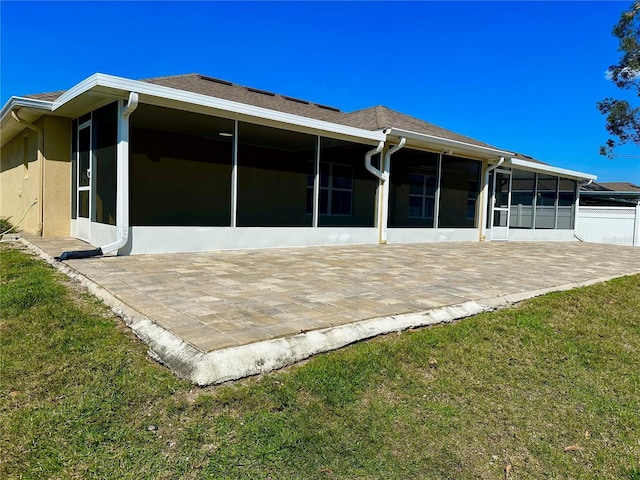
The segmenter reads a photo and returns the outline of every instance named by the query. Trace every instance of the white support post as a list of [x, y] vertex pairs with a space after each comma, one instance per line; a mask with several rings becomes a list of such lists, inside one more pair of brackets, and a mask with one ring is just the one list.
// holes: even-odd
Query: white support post
[[234, 124], [233, 140], [232, 149], [232, 161], [231, 184], [231, 227], [237, 227], [237, 208], [238, 186], [238, 160], [237, 156], [238, 148], [238, 121], [235, 119]]
[[636, 205], [635, 210], [634, 224], [633, 241], [633, 246], [640, 246], [640, 202]]
[[438, 228], [439, 220], [440, 200], [441, 186], [441, 181], [442, 163], [443, 153], [438, 153], [437, 175], [436, 188], [435, 192], [434, 207], [434, 213], [433, 228], [436, 229]]
[[320, 163], [321, 141], [321, 137], [318, 135], [316, 138], [316, 153], [314, 165], [314, 172], [313, 195], [313, 213], [312, 224], [313, 228], [317, 228], [319, 225], [319, 214], [320, 182]]

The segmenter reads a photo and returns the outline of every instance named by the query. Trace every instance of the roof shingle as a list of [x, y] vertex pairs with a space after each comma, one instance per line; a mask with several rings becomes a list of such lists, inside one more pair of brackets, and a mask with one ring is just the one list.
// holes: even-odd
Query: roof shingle
[[[391, 127], [489, 148], [497, 148], [488, 144], [383, 106], [371, 107], [346, 113], [336, 108], [249, 87], [242, 86], [228, 81], [195, 73], [142, 79], [143, 82], [172, 88], [282, 112], [368, 130], [380, 130]], [[26, 96], [30, 98], [53, 101], [65, 92], [61, 91]]]

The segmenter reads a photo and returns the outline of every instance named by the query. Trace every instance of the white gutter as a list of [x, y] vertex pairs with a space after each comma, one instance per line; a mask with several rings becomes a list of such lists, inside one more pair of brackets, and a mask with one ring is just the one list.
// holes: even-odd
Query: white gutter
[[37, 157], [39, 170], [38, 189], [38, 197], [35, 201], [39, 203], [38, 214], [38, 221], [37, 232], [39, 236], [43, 236], [44, 202], [44, 156], [43, 152], [44, 148], [44, 136], [42, 128], [19, 118], [18, 114], [13, 110], [11, 110], [11, 115], [14, 120], [20, 124], [36, 132], [37, 138]]
[[[486, 230], [487, 218], [486, 218], [488, 207], [489, 198], [488, 197], [488, 190], [489, 176], [492, 171], [500, 167], [504, 163], [505, 159], [504, 157], [501, 157], [498, 163], [491, 166], [487, 168], [484, 174], [482, 194], [483, 199], [483, 203], [480, 216], [481, 224], [480, 232], [481, 232], [480, 238], [481, 242], [486, 240]], [[493, 201], [493, 194], [492, 199]], [[493, 210], [493, 204], [492, 207]]]
[[597, 179], [597, 176], [581, 172], [565, 169], [544, 164], [525, 160], [516, 158], [512, 158], [508, 161], [510, 165], [516, 167], [526, 170], [544, 173], [547, 173], [568, 178], [577, 179], [593, 180]]
[[387, 235], [389, 203], [389, 191], [390, 187], [388, 179], [390, 178], [391, 160], [391, 155], [403, 148], [406, 142], [406, 138], [402, 137], [400, 140], [399, 144], [392, 147], [388, 150], [384, 156], [384, 161], [381, 167], [383, 171], [383, 175], [386, 175], [386, 180], [380, 178], [381, 190], [379, 206], [378, 231], [378, 240], [380, 244], [387, 244]]
[[116, 186], [117, 192], [116, 221], [117, 237], [116, 241], [101, 248], [103, 254], [118, 250], [127, 244], [129, 235], [129, 117], [137, 107], [139, 98], [138, 93], [132, 91], [129, 95], [129, 99], [125, 106], [124, 101], [120, 101], [119, 108], [118, 131], [117, 158], [117, 182]]
[[4, 122], [5, 117], [9, 116], [13, 110], [21, 108], [26, 108], [38, 110], [52, 111], [53, 102], [23, 97], [11, 97], [5, 104], [0, 112], [0, 119]]
[[413, 140], [419, 143], [435, 146], [447, 150], [451, 150], [451, 154], [472, 153], [479, 154], [486, 158], [487, 155], [499, 157], [511, 157], [515, 153], [488, 147], [482, 146], [456, 140], [448, 139], [441, 137], [394, 128], [389, 128], [383, 131], [388, 135], [399, 137], [404, 137], [409, 140]]
[[365, 168], [371, 173], [379, 179], [383, 181], [388, 180], [389, 176], [387, 172], [383, 172], [375, 168], [371, 163], [371, 157], [376, 154], [380, 153], [383, 150], [385, 143], [384, 141], [380, 141], [378, 146], [370, 151], [366, 152], [365, 157]]

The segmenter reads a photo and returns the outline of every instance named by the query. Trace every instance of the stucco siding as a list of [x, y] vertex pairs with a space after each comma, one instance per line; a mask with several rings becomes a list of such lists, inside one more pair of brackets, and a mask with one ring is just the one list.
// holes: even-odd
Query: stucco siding
[[[22, 133], [18, 134], [1, 149], [0, 154], [0, 216], [9, 217], [12, 224], [16, 224], [27, 211], [34, 201], [38, 200], [39, 192], [38, 158], [37, 149], [37, 135], [35, 131], [25, 129]], [[18, 229], [33, 234], [38, 233], [39, 220], [38, 209], [39, 205], [35, 205], [27, 214]]]
[[65, 118], [53, 117], [43, 117], [45, 169], [44, 200], [44, 215], [43, 236], [70, 236], [71, 188], [71, 121]]

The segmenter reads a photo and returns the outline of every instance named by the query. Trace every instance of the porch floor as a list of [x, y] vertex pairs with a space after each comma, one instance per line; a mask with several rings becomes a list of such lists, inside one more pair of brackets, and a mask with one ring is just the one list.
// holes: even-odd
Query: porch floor
[[[215, 351], [325, 329], [369, 319], [421, 312], [471, 301], [486, 301], [510, 295], [532, 296], [531, 291], [545, 290], [640, 272], [640, 248], [573, 242], [461, 242], [445, 243], [343, 246], [224, 251], [203, 253], [108, 256], [61, 262], [107, 291], [116, 299], [204, 354]], [[77, 239], [26, 237], [27, 241], [52, 257], [68, 250], [93, 248]]]

